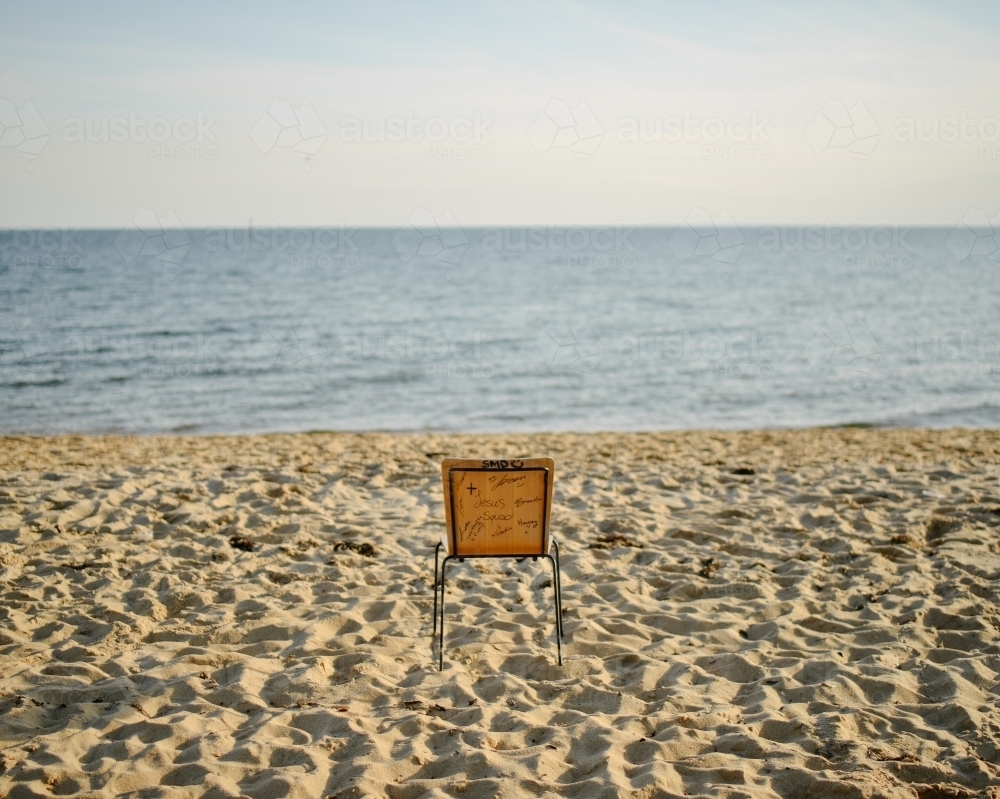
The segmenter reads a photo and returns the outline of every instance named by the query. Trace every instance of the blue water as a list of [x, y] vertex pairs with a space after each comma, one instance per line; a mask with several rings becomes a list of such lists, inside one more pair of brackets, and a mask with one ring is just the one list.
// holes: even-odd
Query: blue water
[[434, 230], [432, 222], [420, 230], [253, 230], [160, 231], [8, 231], [0, 233], [0, 432], [239, 432], [316, 430], [617, 430], [850, 424], [1000, 426], [1000, 242], [987, 231], [816, 229], [636, 229], [622, 228]]

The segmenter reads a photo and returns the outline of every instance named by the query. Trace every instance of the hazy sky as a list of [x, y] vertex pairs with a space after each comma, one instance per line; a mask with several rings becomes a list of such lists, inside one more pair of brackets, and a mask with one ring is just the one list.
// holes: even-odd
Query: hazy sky
[[121, 227], [142, 207], [184, 225], [401, 225], [419, 208], [462, 224], [681, 224], [695, 208], [736, 223], [955, 224], [973, 207], [995, 216], [1000, 206], [1000, 3], [895, 3], [461, 3], [181, 3], [147, 4], [0, 2], [0, 125], [0, 227], [53, 226]]

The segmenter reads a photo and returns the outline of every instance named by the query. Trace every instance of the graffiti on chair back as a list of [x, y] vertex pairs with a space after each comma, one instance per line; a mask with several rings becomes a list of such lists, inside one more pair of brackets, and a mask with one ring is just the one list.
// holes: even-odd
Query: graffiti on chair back
[[457, 539], [457, 554], [475, 555], [504, 554], [539, 554], [542, 550], [546, 511], [547, 473], [544, 469], [527, 469], [517, 472], [504, 471], [492, 472], [483, 468], [474, 470], [453, 469], [449, 472], [452, 521]]

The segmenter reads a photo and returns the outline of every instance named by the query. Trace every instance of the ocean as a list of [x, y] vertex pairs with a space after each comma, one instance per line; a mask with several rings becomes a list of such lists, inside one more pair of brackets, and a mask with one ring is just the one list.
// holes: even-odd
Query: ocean
[[9, 230], [0, 232], [0, 433], [233, 433], [324, 430], [567, 431], [788, 427], [832, 425], [1000, 426], [1000, 236], [990, 229], [862, 228], [840, 226], [732, 228], [711, 222], [679, 228], [583, 227], [456, 228], [429, 214], [417, 214], [403, 230], [267, 227], [183, 230], [141, 215], [125, 231]]

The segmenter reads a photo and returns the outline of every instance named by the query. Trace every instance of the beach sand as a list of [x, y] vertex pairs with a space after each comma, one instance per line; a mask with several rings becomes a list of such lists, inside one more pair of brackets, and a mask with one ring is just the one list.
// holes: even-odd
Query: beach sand
[[[7, 437], [0, 443], [0, 797], [345, 797], [921, 797], [1000, 797], [1000, 432], [820, 429], [788, 432], [458, 436], [318, 434], [175, 438]], [[552, 529], [561, 542], [565, 620], [564, 667], [556, 667], [551, 572], [544, 561], [483, 560], [454, 565], [449, 574], [445, 668], [439, 673], [431, 637], [433, 547], [443, 528], [439, 463], [445, 457], [553, 456], [558, 464]]]

